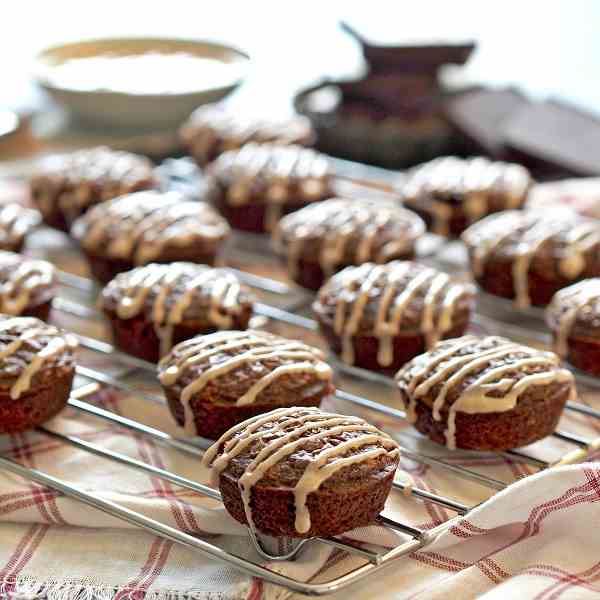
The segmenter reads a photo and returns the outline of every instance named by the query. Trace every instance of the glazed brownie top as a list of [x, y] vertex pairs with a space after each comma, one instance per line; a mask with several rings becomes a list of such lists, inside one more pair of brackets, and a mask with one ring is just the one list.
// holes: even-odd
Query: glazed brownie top
[[555, 351], [561, 356], [566, 356], [568, 349], [568, 339], [571, 335], [595, 338], [600, 335], [600, 278], [592, 278], [584, 280], [558, 291], [554, 296], [552, 301], [546, 310], [546, 320], [550, 329], [555, 332]]
[[53, 265], [46, 261], [30, 259], [14, 253], [0, 250], [0, 313], [12, 315], [20, 315], [25, 309], [48, 302], [53, 296], [56, 283], [56, 271]]
[[547, 276], [554, 274], [555, 278], [575, 280], [585, 274], [592, 257], [600, 248], [600, 221], [580, 216], [567, 209], [556, 208], [550, 211], [507, 211], [489, 216], [471, 226], [463, 233], [462, 238], [469, 249], [473, 271], [476, 276], [483, 274], [486, 265], [495, 260], [512, 262], [514, 266], [512, 270], [518, 301], [526, 306], [527, 275], [530, 266], [543, 261], [543, 270]]
[[340, 264], [361, 264], [368, 261], [383, 263], [399, 255], [411, 253], [416, 239], [424, 233], [425, 227], [420, 217], [394, 203], [383, 200], [366, 200], [334, 198], [307, 206], [282, 218], [277, 225], [273, 235], [274, 248], [281, 254], [287, 255], [291, 267], [296, 269], [300, 260], [318, 262], [325, 273], [331, 274]]
[[450, 203], [464, 203], [470, 195], [491, 193], [503, 195], [505, 208], [514, 208], [522, 201], [532, 183], [531, 176], [526, 168], [517, 164], [490, 160], [484, 157], [464, 159], [452, 156], [435, 159], [416, 167], [410, 171], [402, 190], [406, 198], [417, 201], [431, 197]]
[[217, 104], [199, 107], [182, 127], [180, 132], [183, 141], [192, 151], [196, 159], [204, 165], [223, 152], [239, 148], [248, 142], [309, 145], [313, 143], [315, 136], [311, 123], [306, 117], [296, 116], [283, 120], [277, 120], [261, 118], [252, 118], [244, 116]]
[[241, 489], [248, 522], [252, 523], [250, 500], [252, 487], [257, 484], [269, 488], [282, 488], [293, 492], [295, 503], [295, 526], [299, 533], [310, 531], [310, 516], [306, 502], [310, 493], [360, 487], [370, 481], [384, 478], [396, 469], [399, 459], [399, 447], [389, 436], [358, 417], [330, 414], [315, 408], [296, 408], [275, 410], [248, 420], [232, 428], [206, 451], [202, 463], [210, 469], [213, 484], [217, 486], [221, 475], [235, 477]]
[[187, 321], [199, 322], [204, 325], [222, 329], [231, 328], [236, 316], [252, 310], [254, 297], [248, 288], [240, 284], [236, 276], [226, 270], [211, 268], [204, 265], [185, 262], [176, 262], [168, 264], [149, 264], [118, 275], [103, 290], [101, 296], [101, 308], [121, 319], [129, 319], [141, 314], [158, 326], [174, 325]]
[[41, 215], [37, 210], [26, 208], [21, 205], [14, 203], [0, 205], [0, 249], [9, 250], [17, 250], [26, 236], [41, 223]]
[[432, 216], [434, 232], [447, 236], [453, 206], [459, 205], [469, 221], [473, 222], [494, 211], [519, 208], [525, 200], [532, 181], [528, 170], [517, 164], [492, 161], [483, 157], [464, 159], [450, 156], [435, 159], [411, 170], [402, 185], [400, 191], [409, 207], [413, 206]]
[[[41, 162], [39, 173], [33, 177], [33, 182], [44, 182], [55, 187], [57, 192], [66, 187], [71, 188], [88, 184], [93, 184], [102, 189], [102, 195], [107, 199], [121, 194], [121, 187], [127, 189], [144, 184], [148, 187], [153, 187], [157, 185], [152, 162], [145, 157], [128, 152], [114, 150], [103, 146], [75, 151], [71, 153], [51, 156]], [[83, 200], [85, 195], [75, 198], [75, 200]]]
[[312, 307], [321, 321], [333, 327], [337, 335], [358, 335], [393, 336], [402, 333], [428, 334], [434, 342], [455, 324], [467, 320], [474, 303], [475, 289], [471, 284], [459, 282], [446, 274], [412, 261], [394, 261], [381, 265], [366, 263], [360, 266], [346, 268], [332, 277], [320, 290]]
[[225, 331], [193, 338], [179, 344], [165, 357], [160, 362], [158, 368], [160, 382], [165, 386], [172, 387], [180, 396], [181, 402], [186, 406], [192, 397], [199, 396], [214, 403], [236, 406], [242, 406], [252, 404], [279, 403], [282, 396], [290, 400], [319, 394], [331, 388], [332, 370], [323, 360], [324, 356], [321, 351], [298, 341], [289, 340], [266, 332], [249, 330], [245, 331]]
[[546, 387], [558, 383], [570, 386], [574, 392], [574, 382], [572, 373], [560, 367], [560, 359], [556, 354], [528, 347], [497, 336], [479, 337], [469, 335], [439, 342], [433, 349], [415, 358], [404, 366], [396, 375], [396, 381], [402, 393], [409, 401], [409, 418], [414, 419], [414, 408], [417, 400], [431, 407], [436, 420], [442, 412], [466, 412], [470, 414], [508, 411], [515, 407], [519, 399], [525, 397], [533, 388]]
[[181, 195], [175, 192], [142, 191], [120, 197], [95, 206], [74, 222], [71, 233], [87, 252], [111, 258], [129, 260], [139, 265], [159, 259], [164, 250], [185, 246], [197, 246], [201, 249], [213, 249], [229, 235], [229, 225], [208, 203], [187, 200]]
[[74, 351], [78, 345], [75, 337], [38, 319], [29, 317], [13, 317], [6, 315], [0, 315], [0, 389], [7, 389], [12, 399], [16, 399], [36, 385], [46, 382], [51, 383], [56, 369], [74, 369]]
[[290, 201], [295, 203], [319, 200], [330, 195], [330, 165], [327, 157], [311, 149], [296, 145], [260, 144], [250, 142], [240, 149], [226, 152], [218, 157], [210, 167], [210, 172], [220, 187], [226, 190], [226, 199], [229, 204], [239, 206], [254, 201], [269, 204], [283, 205]]

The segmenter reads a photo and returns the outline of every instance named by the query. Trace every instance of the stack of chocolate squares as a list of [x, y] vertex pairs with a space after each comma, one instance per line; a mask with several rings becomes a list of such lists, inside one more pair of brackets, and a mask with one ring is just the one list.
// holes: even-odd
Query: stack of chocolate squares
[[537, 179], [554, 179], [566, 176], [600, 176], [600, 120], [563, 102], [554, 101], [533, 101], [515, 88], [494, 89], [480, 86], [460, 89], [446, 87], [440, 77], [440, 70], [447, 65], [464, 65], [476, 47], [473, 41], [452, 44], [404, 45], [393, 46], [373, 44], [345, 23], [341, 27], [359, 42], [368, 70], [361, 79], [349, 81], [325, 81], [300, 93], [296, 99], [296, 109], [311, 119], [318, 135], [317, 145], [320, 150], [341, 157], [391, 168], [402, 169], [444, 154], [469, 155], [480, 154], [494, 159], [518, 162], [528, 167]]

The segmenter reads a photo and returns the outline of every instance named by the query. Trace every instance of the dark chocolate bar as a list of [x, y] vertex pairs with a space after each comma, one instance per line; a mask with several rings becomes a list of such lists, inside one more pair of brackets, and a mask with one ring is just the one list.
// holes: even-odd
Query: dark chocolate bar
[[531, 160], [548, 170], [573, 175], [600, 175], [600, 120], [592, 115], [562, 102], [548, 101], [529, 105], [517, 112], [504, 126], [504, 139], [507, 147], [525, 160]]
[[471, 146], [472, 153], [481, 153], [497, 159], [503, 159], [507, 158], [504, 145], [503, 124], [517, 112], [529, 104], [529, 100], [520, 92], [514, 88], [496, 89], [479, 88], [452, 95], [444, 103], [444, 113], [449, 121], [468, 141]]

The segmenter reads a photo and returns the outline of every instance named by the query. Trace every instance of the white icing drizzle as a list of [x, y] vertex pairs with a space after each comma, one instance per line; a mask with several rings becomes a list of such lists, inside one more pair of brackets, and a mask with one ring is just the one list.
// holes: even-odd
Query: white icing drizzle
[[0, 336], [7, 336], [14, 337], [13, 341], [0, 345], [0, 363], [6, 363], [29, 341], [33, 341], [42, 338], [49, 338], [45, 345], [33, 357], [29, 363], [20, 372], [10, 391], [11, 399], [17, 399], [30, 389], [32, 379], [43, 367], [48, 361], [61, 354], [77, 347], [77, 341], [73, 336], [63, 333], [55, 327], [48, 325], [37, 319], [26, 317], [13, 317], [0, 320]]
[[[500, 337], [478, 338], [474, 336], [463, 337], [441, 343], [430, 352], [416, 358], [398, 372], [396, 379], [408, 398], [407, 417], [412, 423], [416, 421], [416, 406], [419, 399], [427, 395], [435, 386], [440, 386], [433, 401], [432, 417], [439, 422], [442, 410], [447, 407], [447, 428], [445, 432], [448, 448], [456, 448], [456, 413], [461, 412], [469, 414], [503, 412], [514, 409], [520, 395], [532, 386], [561, 382], [571, 382], [571, 394], [574, 394], [573, 376], [571, 372], [561, 368], [559, 357], [554, 353], [542, 351], [515, 343]], [[456, 388], [464, 385], [468, 379], [468, 384], [462, 388], [459, 397], [448, 407], [446, 398]], [[531, 373], [527, 370], [531, 368], [536, 370]]]
[[525, 168], [517, 164], [493, 161], [480, 157], [466, 159], [451, 156], [435, 159], [412, 170], [402, 190], [407, 205], [412, 205], [428, 213], [432, 218], [432, 232], [446, 236], [450, 231], [449, 223], [455, 211], [450, 201], [460, 201], [459, 205], [466, 216], [469, 223], [473, 223], [493, 210], [517, 209], [523, 202], [531, 184], [531, 177]]
[[217, 105], [208, 105], [199, 108], [193, 113], [187, 123], [182, 127], [181, 135], [193, 155], [201, 164], [205, 164], [215, 156], [225, 151], [239, 148], [249, 142], [265, 143], [272, 142], [279, 144], [299, 144], [304, 145], [310, 143], [313, 138], [313, 131], [309, 120], [301, 116], [296, 116], [283, 120], [277, 120], [240, 115], [238, 111], [231, 111]]
[[463, 235], [463, 240], [471, 250], [473, 273], [481, 277], [490, 258], [495, 255], [504, 253], [512, 259], [512, 274], [516, 307], [527, 308], [530, 304], [528, 275], [533, 261], [542, 251], [543, 246], [548, 243], [553, 243], [557, 246], [556, 267], [565, 278], [576, 280], [586, 268], [586, 253], [600, 243], [600, 224], [594, 220], [581, 218], [569, 211], [554, 210], [547, 213], [536, 211], [508, 211], [490, 216], [471, 226]]
[[305, 203], [323, 199], [330, 193], [330, 167], [328, 159], [324, 155], [298, 145], [258, 144], [251, 141], [238, 150], [229, 151], [221, 155], [212, 163], [211, 172], [226, 190], [226, 201], [233, 206], [242, 206], [254, 201], [266, 204], [265, 230], [271, 231], [280, 219], [284, 205], [291, 201], [295, 203]]
[[39, 174], [32, 179], [31, 184], [35, 200], [43, 214], [48, 215], [52, 213], [57, 205], [71, 220], [81, 214], [82, 210], [95, 203], [113, 198], [137, 190], [155, 188], [158, 184], [151, 161], [142, 156], [127, 152], [113, 150], [107, 147], [100, 146], [66, 154], [50, 156], [42, 162]]
[[593, 305], [600, 303], [600, 278], [594, 278], [581, 281], [557, 292], [547, 310], [547, 320], [551, 327], [555, 327], [554, 351], [563, 358], [568, 355], [568, 340], [579, 315], [586, 310], [594, 311]]
[[97, 205], [74, 223], [73, 232], [86, 250], [95, 251], [101, 248], [103, 252], [112, 257], [131, 260], [137, 265], [142, 265], [157, 259], [165, 247], [170, 244], [181, 246], [195, 241], [212, 243], [224, 239], [229, 233], [229, 227], [223, 218], [210, 206], [203, 202], [185, 200], [175, 192], [142, 191], [131, 194]]
[[0, 248], [8, 250], [15, 250], [27, 234], [41, 223], [41, 214], [36, 210], [30, 209], [16, 203], [7, 203], [0, 206]]
[[[228, 431], [207, 450], [203, 458], [203, 466], [210, 468], [212, 484], [218, 486], [220, 474], [227, 468], [231, 461], [258, 440], [262, 440], [263, 446], [252, 462], [248, 464], [238, 482], [248, 525], [253, 526], [254, 522], [251, 505], [252, 489], [267, 473], [269, 469], [299, 452], [306, 463], [305, 469], [293, 489], [295, 509], [295, 528], [298, 533], [307, 533], [311, 527], [310, 512], [307, 506], [308, 497], [333, 475], [344, 467], [365, 462], [383, 455], [393, 458], [399, 457], [399, 449], [396, 443], [385, 434], [358, 417], [342, 416], [323, 412], [315, 408], [287, 408], [273, 411], [246, 421]], [[316, 455], [303, 450], [314, 447], [315, 443], [321, 443]], [[351, 433], [347, 440], [339, 440], [346, 433]]]
[[[307, 249], [317, 241], [320, 245], [318, 253], [318, 262], [325, 275], [329, 276], [345, 263], [350, 248], [350, 264], [361, 264], [368, 261], [382, 263], [412, 252], [415, 240], [424, 232], [424, 223], [417, 215], [393, 203], [382, 200], [366, 200], [334, 198], [309, 205], [282, 218], [273, 233], [273, 244], [279, 253], [287, 255], [288, 268], [292, 278], [297, 274], [299, 263]], [[384, 239], [379, 238], [384, 233]]]
[[419, 333], [424, 335], [427, 347], [436, 343], [454, 324], [454, 315], [458, 301], [471, 293], [470, 286], [453, 282], [449, 276], [434, 269], [421, 266], [409, 261], [393, 261], [383, 265], [367, 263], [357, 267], [349, 267], [334, 276], [322, 290], [320, 297], [335, 293], [336, 302], [333, 326], [334, 331], [342, 340], [342, 360], [350, 365], [354, 363], [353, 337], [359, 332], [367, 311], [373, 311], [375, 315], [373, 330], [366, 333], [378, 337], [379, 345], [377, 361], [383, 367], [393, 364], [393, 338], [401, 333], [407, 309], [417, 298], [421, 298]]
[[[203, 369], [194, 380], [183, 388], [180, 399], [184, 410], [184, 428], [187, 434], [196, 434], [193, 412], [190, 407], [190, 399], [200, 392], [212, 381], [246, 365], [262, 365], [262, 373], [237, 400], [236, 405], [242, 406], [254, 403], [262, 391], [281, 376], [299, 373], [309, 373], [315, 375], [318, 379], [326, 381], [332, 379], [332, 370], [323, 360], [323, 353], [317, 349], [297, 341], [293, 341], [265, 332], [249, 330], [244, 332], [238, 331], [226, 331], [194, 338], [177, 345], [171, 354], [163, 358], [159, 364], [159, 379], [164, 386], [174, 385], [191, 367], [201, 365]], [[265, 361], [278, 360], [281, 364], [273, 368], [264, 365]]]
[[17, 316], [21, 314], [28, 306], [36, 290], [53, 284], [55, 277], [55, 270], [52, 264], [41, 260], [26, 259], [16, 254], [10, 252], [0, 251], [0, 313]]
[[228, 329], [232, 327], [235, 316], [241, 314], [243, 308], [240, 302], [243, 291], [237, 278], [227, 271], [192, 263], [179, 262], [166, 265], [152, 263], [120, 275], [107, 286], [104, 296], [108, 299], [115, 288], [118, 299], [115, 312], [120, 319], [131, 319], [143, 311], [150, 297], [152, 303], [149, 313], [160, 341], [160, 356], [165, 355], [172, 347], [174, 327], [183, 321], [186, 312], [192, 304], [208, 302], [206, 309], [207, 322], [218, 329]]

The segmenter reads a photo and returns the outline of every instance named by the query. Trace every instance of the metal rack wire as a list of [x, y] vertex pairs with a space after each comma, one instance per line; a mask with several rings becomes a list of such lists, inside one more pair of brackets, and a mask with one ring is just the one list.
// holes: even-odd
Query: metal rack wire
[[[378, 550], [356, 545], [349, 541], [336, 538], [317, 538], [298, 542], [288, 546], [282, 554], [267, 551], [253, 531], [249, 531], [249, 540], [256, 550], [256, 560], [232, 553], [211, 542], [200, 539], [96, 496], [72, 484], [37, 470], [25, 467], [6, 457], [0, 457], [0, 466], [13, 473], [47, 486], [145, 530], [226, 562], [250, 575], [304, 594], [323, 595], [350, 585], [384, 567], [392, 561], [425, 547], [463, 515], [474, 508], [458, 501], [397, 480], [393, 486], [396, 491], [419, 500], [433, 503], [455, 512], [457, 516], [428, 531], [384, 516], [380, 517], [379, 524], [400, 533], [399, 544], [391, 549]], [[108, 356], [126, 370], [119, 378], [84, 365], [77, 366], [77, 374], [91, 382], [74, 391], [69, 401], [71, 408], [150, 438], [173, 449], [197, 457], [201, 457], [208, 441], [178, 439], [164, 432], [104, 409], [85, 400], [103, 385], [155, 402], [165, 403], [163, 397], [152, 392], [142, 392], [124, 380], [124, 373], [141, 372], [154, 375], [155, 365], [120, 352], [110, 344], [94, 338], [78, 335], [81, 346], [90, 351]], [[270, 561], [291, 560], [309, 544], [326, 544], [360, 560], [359, 566], [353, 566], [344, 574], [322, 583], [304, 582], [284, 575], [265, 565], [263, 559]], [[100, 457], [165, 480], [217, 501], [221, 499], [218, 490], [71, 435], [64, 435], [45, 426], [37, 428], [40, 433]], [[506, 483], [444, 459], [404, 447], [400, 451], [408, 459], [446, 471], [454, 476], [479, 484], [494, 492], [506, 488]], [[266, 303], [258, 303], [255, 313], [268, 319], [314, 331], [318, 327], [314, 320]], [[374, 410], [394, 419], [405, 419], [404, 411], [343, 390], [337, 390], [336, 395], [342, 400], [365, 409]], [[294, 290], [286, 284], [240, 271], [235, 273], [248, 285], [261, 291], [290, 298], [294, 296]], [[91, 304], [78, 302], [60, 296], [55, 299], [54, 309], [80, 318], [101, 320], [102, 316]], [[558, 439], [571, 445], [573, 458], [580, 458], [599, 444], [598, 440], [587, 440], [573, 433], [556, 431], [553, 435]], [[334, 359], [334, 367], [352, 377], [389, 386], [393, 385], [391, 378], [346, 365]], [[92, 281], [61, 271], [59, 278], [62, 286], [92, 295], [96, 287]], [[545, 461], [520, 450], [505, 453], [511, 458], [524, 461], [540, 469], [552, 467], [556, 462]], [[600, 419], [600, 412], [574, 401], [566, 409]]]
[[[392, 562], [428, 545], [474, 507], [448, 497], [396, 480], [393, 485], [394, 491], [421, 501], [435, 504], [454, 512], [456, 516], [434, 528], [425, 530], [383, 515], [379, 519], [378, 524], [399, 533], [398, 544], [392, 549], [360, 546], [344, 538], [317, 538], [290, 543], [279, 555], [267, 550], [259, 536], [249, 529], [249, 542], [257, 552], [251, 557], [226, 550], [213, 541], [203, 540], [88, 492], [75, 485], [35, 469], [26, 467], [7, 457], [0, 455], [0, 467], [13, 473], [51, 488], [142, 529], [227, 563], [250, 575], [294, 591], [310, 595], [324, 595], [349, 586], [387, 566]], [[141, 390], [126, 381], [127, 376], [138, 373], [155, 376], [155, 365], [121, 352], [105, 341], [83, 335], [78, 335], [81, 346], [90, 352], [110, 357], [122, 370], [117, 377], [83, 364], [77, 366], [77, 375], [90, 382], [74, 390], [68, 403], [72, 409], [154, 440], [161, 444], [194, 457], [201, 457], [209, 441], [176, 438], [165, 432], [115, 413], [90, 402], [89, 398], [105, 386], [157, 403], [165, 403], [162, 395]], [[314, 332], [319, 329], [315, 320], [297, 313], [310, 302], [310, 296], [285, 283], [243, 271], [232, 269], [243, 282], [259, 291], [283, 299], [285, 308], [266, 302], [257, 302], [254, 312], [264, 319]], [[344, 574], [320, 583], [302, 581], [282, 574], [267, 564], [283, 560], [293, 560], [307, 545], [324, 544], [358, 560], [358, 565], [353, 562]], [[66, 435], [44, 426], [37, 429], [39, 433], [99, 457], [164, 480], [216, 501], [222, 500], [219, 491], [209, 486], [105, 448], [73, 435]], [[93, 297], [97, 288], [94, 281], [61, 271], [59, 278], [62, 287], [84, 296], [86, 301], [75, 301], [65, 294], [54, 299], [54, 309], [74, 317], [102, 321], [103, 317], [93, 306]], [[555, 465], [584, 458], [588, 452], [600, 448], [600, 439], [586, 439], [574, 433], [558, 430], [552, 435], [572, 449], [558, 460], [544, 460], [521, 449], [502, 453], [511, 459], [525, 462], [538, 469], [551, 468]], [[415, 462], [443, 470], [455, 477], [479, 484], [494, 493], [505, 488], [507, 483], [423, 451], [401, 446], [402, 455]], [[406, 421], [405, 411], [339, 388], [335, 395], [343, 402], [384, 415], [395, 420]], [[391, 388], [394, 380], [383, 375], [346, 365], [332, 356], [331, 362], [337, 371], [362, 382], [369, 382]], [[600, 412], [579, 402], [569, 402], [566, 410], [600, 420]], [[577, 381], [600, 390], [600, 381], [576, 372]], [[485, 329], [494, 324], [489, 316], [477, 314], [476, 324]], [[538, 332], [539, 342], [548, 341]]]

